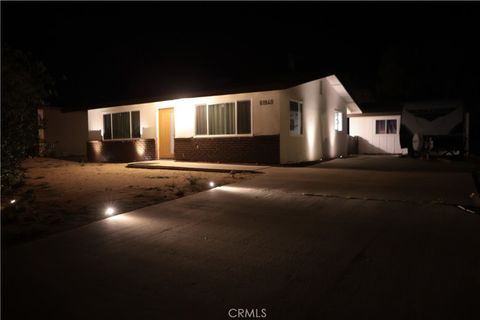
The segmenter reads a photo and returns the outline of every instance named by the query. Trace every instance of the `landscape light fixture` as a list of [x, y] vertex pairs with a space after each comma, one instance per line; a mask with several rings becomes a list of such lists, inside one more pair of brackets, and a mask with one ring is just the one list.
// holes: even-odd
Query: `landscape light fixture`
[[210, 181], [209, 184], [209, 186], [213, 188], [214, 186], [215, 188], [215, 183], [212, 181]]
[[115, 211], [112, 207], [108, 207], [105, 212], [105, 215], [110, 216], [114, 214], [115, 212]]
[[10, 204], [12, 204], [16, 203], [16, 199], [12, 199], [10, 202]]

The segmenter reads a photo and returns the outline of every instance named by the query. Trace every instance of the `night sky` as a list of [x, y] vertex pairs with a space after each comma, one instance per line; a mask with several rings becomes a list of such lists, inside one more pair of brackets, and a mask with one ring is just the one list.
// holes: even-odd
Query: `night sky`
[[197, 92], [284, 82], [318, 78], [335, 73], [359, 104], [425, 99], [459, 98], [467, 101], [471, 109], [478, 100], [479, 82], [479, 27], [480, 5], [473, 3], [349, 3], [345, 2], [327, 3], [244, 2], [232, 3], [165, 2], [44, 3], [2, 2], [2, 43], [31, 53], [46, 65], [55, 80], [58, 96], [50, 103], [70, 109], [140, 100], [180, 97]]

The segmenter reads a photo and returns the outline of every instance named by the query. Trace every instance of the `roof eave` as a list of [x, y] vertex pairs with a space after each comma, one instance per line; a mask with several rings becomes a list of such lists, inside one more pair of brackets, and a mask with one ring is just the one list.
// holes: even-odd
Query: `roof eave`
[[347, 115], [356, 114], [362, 114], [362, 111], [357, 104], [353, 99], [340, 81], [336, 76], [337, 75], [331, 75], [327, 77], [326, 78], [329, 83], [346, 102], [347, 111]]

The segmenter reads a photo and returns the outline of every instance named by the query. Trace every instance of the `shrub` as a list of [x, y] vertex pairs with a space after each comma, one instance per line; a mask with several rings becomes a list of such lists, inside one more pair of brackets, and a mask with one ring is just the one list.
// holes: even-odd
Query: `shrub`
[[20, 166], [22, 161], [29, 156], [37, 155], [39, 142], [38, 135], [39, 122], [37, 108], [46, 105], [45, 99], [53, 94], [51, 88], [53, 83], [44, 65], [36, 61], [29, 55], [6, 46], [2, 46], [1, 85], [2, 98], [1, 115], [1, 183], [2, 191], [6, 193], [10, 192], [20, 184], [23, 179], [22, 171]]

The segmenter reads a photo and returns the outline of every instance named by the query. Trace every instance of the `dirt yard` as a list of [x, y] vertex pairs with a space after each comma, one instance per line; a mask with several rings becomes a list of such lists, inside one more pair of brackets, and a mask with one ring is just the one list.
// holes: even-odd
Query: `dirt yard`
[[[235, 174], [189, 171], [126, 168], [126, 164], [83, 163], [47, 158], [33, 158], [25, 161], [22, 165], [26, 170], [25, 184], [13, 195], [2, 194], [2, 245], [7, 246], [42, 237], [47, 235], [83, 225], [106, 217], [105, 212], [108, 207], [114, 207], [117, 214], [181, 197], [208, 189], [210, 181], [214, 181], [217, 186], [251, 178], [254, 174]], [[10, 203], [14, 198], [16, 203]]]

